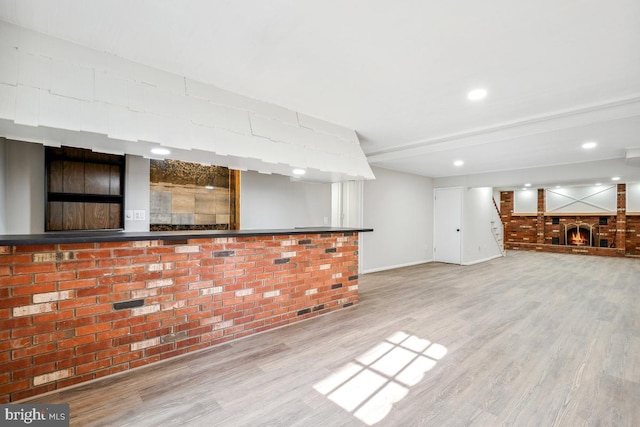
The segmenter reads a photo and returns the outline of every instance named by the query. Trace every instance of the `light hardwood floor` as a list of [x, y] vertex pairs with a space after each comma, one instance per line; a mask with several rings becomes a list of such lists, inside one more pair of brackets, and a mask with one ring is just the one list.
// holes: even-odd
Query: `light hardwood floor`
[[[30, 400], [42, 403], [70, 403], [73, 426], [364, 426], [379, 419], [379, 426], [582, 426], [640, 426], [640, 260], [537, 253], [509, 252], [507, 257], [468, 267], [433, 263], [361, 276], [359, 306], [105, 380]], [[424, 351], [425, 339], [445, 347], [434, 345]], [[389, 408], [383, 404], [385, 398], [397, 401]], [[405, 374], [397, 373], [406, 365]]]

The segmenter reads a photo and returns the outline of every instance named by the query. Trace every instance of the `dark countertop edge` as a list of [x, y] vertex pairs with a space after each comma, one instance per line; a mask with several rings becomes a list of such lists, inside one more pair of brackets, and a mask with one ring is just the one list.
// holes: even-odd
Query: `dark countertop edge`
[[229, 230], [189, 231], [128, 232], [124, 231], [98, 231], [76, 232], [54, 232], [42, 234], [0, 235], [0, 246], [39, 245], [56, 244], [91, 243], [156, 240], [173, 240], [234, 237], [249, 237], [271, 235], [327, 234], [335, 233], [372, 232], [373, 228], [312, 227], [307, 228], [281, 229]]

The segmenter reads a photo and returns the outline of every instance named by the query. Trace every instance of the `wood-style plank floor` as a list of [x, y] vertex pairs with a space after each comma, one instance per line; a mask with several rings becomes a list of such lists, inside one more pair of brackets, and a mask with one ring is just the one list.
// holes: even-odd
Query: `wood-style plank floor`
[[174, 360], [31, 400], [40, 403], [70, 403], [72, 426], [358, 426], [370, 425], [389, 426], [640, 426], [640, 260], [539, 253], [509, 252], [507, 257], [468, 267], [433, 263], [366, 275], [360, 277], [360, 304], [355, 307]]

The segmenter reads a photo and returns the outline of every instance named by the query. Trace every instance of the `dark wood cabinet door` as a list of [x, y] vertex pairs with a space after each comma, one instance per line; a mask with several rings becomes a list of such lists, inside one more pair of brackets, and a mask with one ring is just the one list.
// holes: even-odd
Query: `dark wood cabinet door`
[[65, 147], [58, 148], [48, 147], [45, 153], [47, 188], [45, 231], [84, 230], [122, 229], [124, 225], [123, 211], [124, 195], [124, 178], [125, 157], [98, 153], [87, 150]]

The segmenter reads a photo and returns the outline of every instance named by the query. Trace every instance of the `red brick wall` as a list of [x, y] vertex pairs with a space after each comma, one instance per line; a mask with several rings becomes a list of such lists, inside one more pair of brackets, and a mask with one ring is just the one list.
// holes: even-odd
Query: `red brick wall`
[[357, 233], [335, 233], [302, 235], [156, 241], [0, 247], [0, 403], [13, 401], [112, 374], [232, 340], [352, 305], [357, 303], [358, 263]]
[[536, 216], [511, 216], [509, 222], [505, 224], [507, 231], [505, 235], [505, 241], [507, 245], [513, 242], [536, 243], [538, 238], [537, 233], [537, 226], [538, 220]]
[[617, 184], [617, 222], [616, 247], [620, 249], [625, 250], [626, 244], [626, 231], [627, 227], [626, 210], [626, 184]]
[[[514, 207], [514, 191], [502, 191], [500, 194], [500, 209], [499, 209], [502, 222], [505, 226], [509, 221], [513, 213]], [[505, 237], [506, 235], [506, 227], [505, 229]]]
[[626, 250], [627, 254], [636, 256], [640, 256], [640, 216], [632, 216], [627, 214], [626, 219]]
[[537, 199], [537, 213], [536, 226], [537, 230], [536, 237], [536, 243], [541, 244], [545, 244], [545, 214], [544, 216], [545, 208], [545, 193], [544, 189], [538, 189]]

